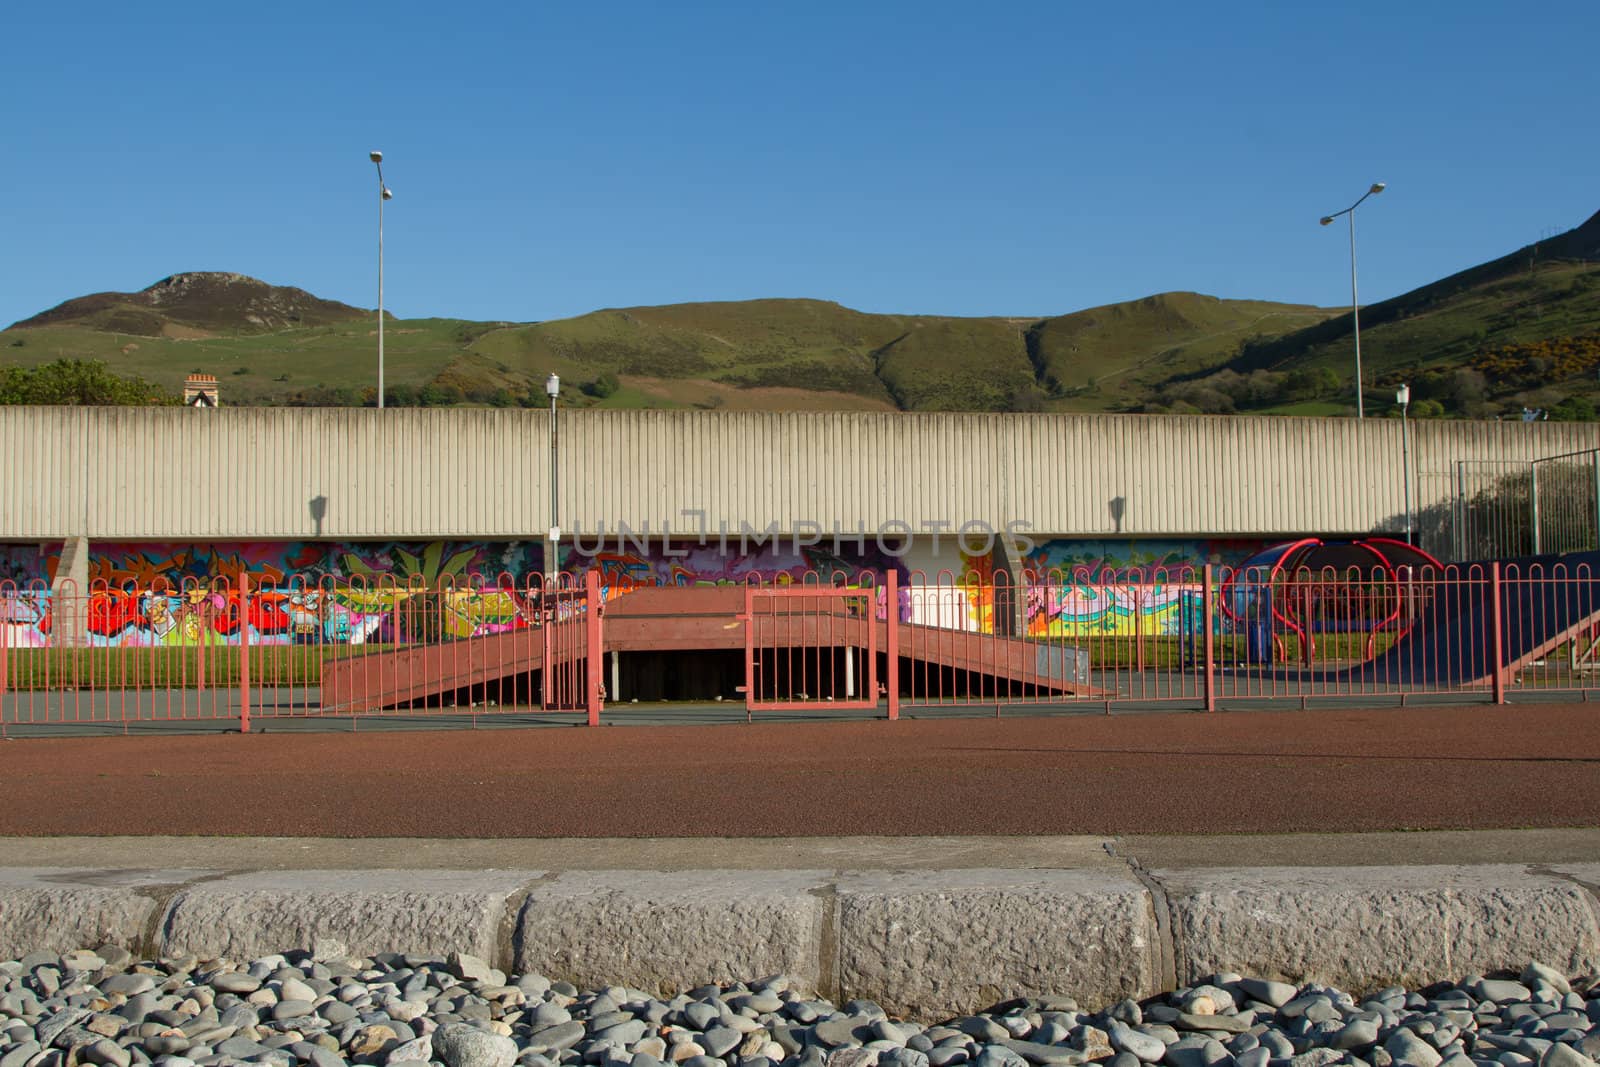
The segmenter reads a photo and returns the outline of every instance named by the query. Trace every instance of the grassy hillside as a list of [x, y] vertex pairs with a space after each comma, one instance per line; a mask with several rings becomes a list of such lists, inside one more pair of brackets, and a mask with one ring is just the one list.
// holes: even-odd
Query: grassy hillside
[[905, 329], [899, 317], [869, 315], [827, 302], [808, 300], [760, 300], [742, 302], [681, 304], [662, 307], [601, 310], [581, 317], [495, 331], [483, 337], [473, 349], [519, 372], [540, 377], [552, 370], [575, 382], [589, 382], [608, 370], [625, 381], [647, 379], [699, 380], [715, 384], [707, 393], [751, 387], [778, 387], [857, 396], [873, 407], [890, 399], [874, 372], [874, 352]]
[[367, 315], [362, 310], [337, 302], [324, 300], [296, 288], [275, 286], [243, 275], [220, 272], [192, 272], [170, 276], [136, 293], [107, 292], [76, 298], [15, 325], [26, 327], [75, 324], [104, 332], [154, 337], [198, 338], [218, 333], [246, 334], [355, 321]]
[[[1036, 410], [1082, 406], [1089, 367], [1108, 379], [1130, 372], [1116, 395], [1124, 405], [1153, 367], [1208, 368], [1234, 354], [1222, 340], [1243, 331], [1272, 332], [1323, 314], [1313, 309], [1168, 293], [1145, 300], [1047, 320], [868, 314], [815, 299], [764, 300], [604, 310], [570, 319], [533, 324], [479, 323], [445, 319], [390, 320], [385, 327], [385, 367], [390, 403], [544, 403], [542, 381], [552, 370], [564, 378], [568, 403], [593, 406], [864, 410]], [[230, 275], [178, 275], [201, 282], [164, 281], [141, 294], [102, 294], [79, 298], [0, 333], [0, 365], [36, 366], [62, 358], [103, 360], [116, 374], [136, 376], [175, 391], [194, 370], [217, 375], [227, 404], [359, 404], [374, 399], [377, 330], [372, 314]], [[265, 307], [275, 310], [277, 329], [264, 329]], [[185, 290], [182, 301], [159, 290]]]
[[[0, 363], [33, 366], [64, 358], [103, 360], [116, 374], [137, 376], [179, 392], [185, 376], [196, 371], [217, 375], [225, 404], [283, 404], [299, 392], [350, 389], [352, 403], [361, 403], [360, 390], [376, 383], [376, 321], [244, 335], [224, 335], [185, 339], [104, 332], [78, 325], [52, 325], [28, 328], [15, 327], [0, 333]], [[463, 350], [463, 337], [474, 335], [479, 325], [456, 320], [423, 319], [387, 323], [385, 334], [386, 381], [427, 384]]]
[[[1550, 409], [1572, 400], [1580, 408], [1600, 399], [1600, 220], [1599, 213], [1574, 230], [1361, 310], [1361, 331], [1364, 395], [1369, 411], [1390, 409], [1397, 384], [1411, 384], [1413, 404], [1436, 405], [1442, 412], [1476, 417], [1520, 413], [1523, 406]], [[1276, 338], [1243, 344], [1219, 375], [1180, 371], [1152, 390], [1169, 400], [1198, 396], [1210, 385], [1212, 394], [1249, 393], [1248, 380], [1256, 379], [1255, 394], [1263, 403], [1235, 403], [1244, 410], [1282, 410], [1263, 383], [1273, 376], [1335, 383], [1342, 402], [1353, 411], [1354, 349], [1352, 318], [1348, 312]]]
[[1153, 386], [1176, 376], [1214, 369], [1232, 359], [1245, 340], [1275, 337], [1325, 320], [1337, 312], [1314, 307], [1255, 301], [1225, 300], [1196, 293], [1168, 293], [1042, 320], [1029, 331], [1029, 349], [1044, 386], [1066, 397], [1071, 407], [1099, 411], [1143, 403], [1149, 396]]
[[[855, 410], [1160, 410], [1335, 414], [1354, 410], [1351, 319], [1344, 310], [1213, 297], [1183, 291], [1046, 318], [970, 318], [868, 314], [827, 301], [782, 299], [610, 309], [563, 320], [528, 324], [437, 319], [393, 320], [386, 325], [386, 385], [393, 404], [545, 404], [542, 381], [553, 370], [564, 379], [563, 403], [581, 406]], [[1600, 402], [1600, 214], [1574, 230], [1361, 311], [1367, 409], [1381, 413], [1391, 406], [1395, 384], [1409, 382], [1416, 414], [1497, 415], [1530, 406], [1556, 410], [1559, 417], [1590, 417]], [[176, 391], [190, 371], [216, 374], [226, 404], [361, 404], [375, 401], [376, 324], [372, 313], [234, 274], [177, 274], [141, 292], [80, 297], [0, 333], [0, 366], [37, 366], [60, 359], [102, 359], [112, 371]]]

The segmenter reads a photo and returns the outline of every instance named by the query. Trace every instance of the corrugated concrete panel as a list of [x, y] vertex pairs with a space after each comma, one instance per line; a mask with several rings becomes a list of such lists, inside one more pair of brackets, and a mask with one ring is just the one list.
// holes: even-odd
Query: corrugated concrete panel
[[[708, 533], [818, 525], [823, 533], [949, 524], [1018, 522], [1039, 533], [1093, 536], [1261, 535], [1399, 529], [1405, 509], [1399, 421], [1251, 417], [610, 411], [561, 413], [560, 526], [590, 536], [619, 527], [698, 536], [701, 512]], [[549, 415], [536, 410], [104, 409], [0, 407], [0, 539], [56, 538], [86, 533], [95, 539], [538, 537], [550, 526]], [[1593, 424], [1413, 421], [1414, 510], [1442, 502], [1460, 461], [1521, 461], [1600, 446], [1600, 428]]]

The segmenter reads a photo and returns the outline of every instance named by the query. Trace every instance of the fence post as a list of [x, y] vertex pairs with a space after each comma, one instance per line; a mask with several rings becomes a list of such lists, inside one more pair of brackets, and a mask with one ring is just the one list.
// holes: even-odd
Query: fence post
[[[0, 738], [6, 737], [6, 722], [4, 706], [5, 695], [7, 691], [9, 679], [9, 662], [8, 651], [10, 642], [11, 626], [0, 627]], [[10, 611], [14, 604], [6, 606], [6, 610]]]
[[1204, 705], [1207, 712], [1216, 711], [1214, 623], [1215, 619], [1214, 564], [1206, 563], [1203, 573], [1203, 606], [1202, 611], [1204, 674]]
[[754, 642], [756, 621], [754, 611], [754, 587], [747, 578], [743, 583], [744, 593], [744, 602], [742, 620], [744, 624], [745, 646], [744, 654], [745, 674], [745, 698], [748, 722], [753, 711], [753, 705], [757, 698], [757, 685]]
[[1533, 555], [1541, 555], [1540, 511], [1538, 473], [1538, 463], [1534, 462], [1530, 464], [1530, 497]]
[[238, 580], [240, 651], [239, 656], [240, 712], [240, 732], [246, 735], [250, 732], [251, 691], [250, 672], [249, 595], [249, 580], [247, 572], [241, 570]]
[[587, 720], [590, 727], [599, 725], [604, 656], [601, 597], [598, 571], [592, 568], [585, 573], [587, 643]]
[[1595, 531], [1594, 548], [1600, 551], [1600, 451], [1592, 451], [1591, 456], [1591, 463], [1593, 478], [1593, 485], [1595, 497], [1594, 512], [1592, 516], [1595, 521]]
[[886, 678], [885, 682], [888, 720], [898, 721], [900, 706], [899, 679], [899, 603], [898, 572], [892, 564], [886, 573]]
[[1504, 643], [1504, 618], [1502, 608], [1501, 566], [1498, 560], [1491, 564], [1490, 575], [1490, 615], [1492, 667], [1491, 676], [1493, 704], [1505, 704]]

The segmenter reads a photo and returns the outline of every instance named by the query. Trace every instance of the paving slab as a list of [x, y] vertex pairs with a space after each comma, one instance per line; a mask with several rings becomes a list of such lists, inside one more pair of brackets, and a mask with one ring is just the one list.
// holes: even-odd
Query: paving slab
[[1028, 871], [990, 869], [934, 872], [870, 872], [847, 875], [838, 881], [838, 995], [870, 997], [891, 1012], [927, 1018], [969, 1012], [1004, 998], [1031, 993], [1069, 995], [1091, 1009], [1131, 996], [1146, 996], [1160, 988], [1160, 935], [1150, 893], [1130, 873], [1098, 870]]
[[825, 965], [832, 906], [823, 893], [832, 878], [826, 871], [764, 871], [710, 870], [662, 872], [605, 870], [565, 873], [533, 887], [516, 921], [515, 968], [573, 981], [579, 987], [620, 983], [669, 996], [705, 982], [743, 980], [779, 973], [788, 975], [809, 993], [827, 989], [832, 967]]
[[[1101, 836], [859, 836], [836, 837], [580, 838], [445, 839], [385, 837], [361, 839], [355, 847], [349, 840], [312, 837], [132, 836], [104, 837], [0, 837], [0, 866], [59, 866], [141, 867], [156, 855], [177, 866], [225, 870], [402, 869], [649, 870], [734, 869], [746, 870], [1016, 868], [1122, 868], [1126, 864], [1108, 851], [1109, 838]], [[1591, 855], [1600, 859], [1600, 844]]]
[[311, 949], [318, 940], [339, 941], [355, 956], [389, 951], [442, 957], [455, 950], [506, 964], [501, 927], [509, 899], [543, 875], [543, 871], [452, 871], [368, 870], [360, 871], [274, 871], [237, 874], [189, 886], [174, 896], [163, 920], [165, 954], [248, 958], [289, 949]]
[[1573, 881], [1510, 864], [1481, 866], [1248, 868], [1150, 871], [1165, 893], [1172, 918], [1176, 978], [1183, 984], [1223, 970], [1290, 982], [1321, 981], [1352, 991], [1367, 991], [1397, 983], [1411, 987], [1539, 961], [1571, 974], [1593, 969], [1600, 958], [1600, 928], [1592, 895]]
[[1113, 838], [1109, 847], [1117, 854], [1148, 868], [1395, 866], [1600, 862], [1600, 829], [1590, 827], [1554, 828], [1372, 832], [1228, 834], [1224, 835], [1130, 835]]

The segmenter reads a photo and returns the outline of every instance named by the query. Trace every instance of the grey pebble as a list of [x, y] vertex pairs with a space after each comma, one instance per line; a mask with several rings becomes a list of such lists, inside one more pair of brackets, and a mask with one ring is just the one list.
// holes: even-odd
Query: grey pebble
[[237, 994], [248, 994], [261, 988], [261, 979], [243, 972], [222, 972], [213, 976], [210, 983], [212, 987], [218, 991]]
[[1405, 1028], [1399, 1028], [1386, 1040], [1383, 1046], [1396, 1063], [1406, 1064], [1410, 1067], [1438, 1067], [1443, 1058], [1429, 1041]]
[[713, 1027], [702, 1034], [699, 1042], [710, 1056], [721, 1058], [740, 1045], [744, 1035], [729, 1027]]
[[1129, 1053], [1145, 1063], [1155, 1063], [1160, 1061], [1165, 1054], [1166, 1042], [1151, 1034], [1131, 1028], [1119, 1023], [1111, 1023], [1107, 1031], [1111, 1046], [1118, 1051]]
[[431, 1044], [436, 1056], [448, 1067], [511, 1067], [517, 1058], [518, 1050], [516, 1043], [509, 1038], [482, 1030], [465, 1023], [445, 1024], [433, 1033]]
[[585, 1028], [582, 1022], [573, 1020], [555, 1025], [533, 1032], [528, 1039], [528, 1047], [535, 1048], [542, 1052], [553, 1051], [561, 1051], [576, 1046], [585, 1036]]
[[1553, 1042], [1538, 1060], [1539, 1067], [1594, 1067], [1595, 1061], [1567, 1045]]

